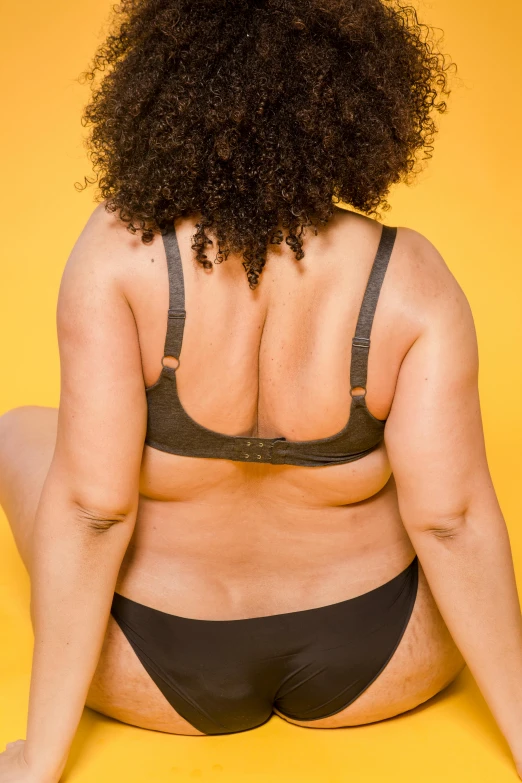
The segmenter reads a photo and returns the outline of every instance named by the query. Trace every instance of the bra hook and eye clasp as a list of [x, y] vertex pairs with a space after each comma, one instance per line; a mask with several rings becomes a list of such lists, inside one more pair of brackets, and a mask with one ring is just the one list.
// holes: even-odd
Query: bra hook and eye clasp
[[[251, 441], [246, 441], [246, 446], [257, 445], [258, 448], [262, 448], [265, 444], [261, 441], [253, 444]], [[262, 454], [255, 454], [251, 456], [254, 456], [257, 460], [262, 459]], [[247, 453], [244, 453], [243, 456], [246, 459], [250, 458], [251, 455]]]

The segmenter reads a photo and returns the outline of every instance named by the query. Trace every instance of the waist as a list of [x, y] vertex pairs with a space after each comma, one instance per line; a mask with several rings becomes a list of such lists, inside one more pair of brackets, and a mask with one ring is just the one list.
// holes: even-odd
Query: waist
[[349, 599], [381, 585], [407, 567], [415, 554], [401, 521], [393, 498], [384, 496], [372, 502], [351, 507], [300, 511], [282, 510], [261, 516], [246, 509], [231, 517], [218, 509], [181, 507], [170, 503], [168, 508], [147, 502], [141, 509], [135, 531], [121, 569], [116, 591], [136, 601], [172, 614], [203, 619], [230, 619], [301, 610]]

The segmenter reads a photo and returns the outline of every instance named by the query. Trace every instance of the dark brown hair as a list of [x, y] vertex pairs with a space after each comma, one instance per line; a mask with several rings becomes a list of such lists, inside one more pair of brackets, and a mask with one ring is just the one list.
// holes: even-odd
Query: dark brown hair
[[95, 176], [75, 185], [80, 189], [98, 182], [97, 197], [134, 232], [141, 231], [143, 242], [151, 242], [155, 232], [166, 229], [176, 217], [198, 213], [202, 216], [192, 241], [197, 260], [206, 268], [212, 267], [206, 253], [210, 229], [218, 244], [215, 262], [222, 262], [230, 252], [241, 254], [251, 289], [256, 287], [266, 259], [267, 244], [286, 240], [298, 259], [302, 258], [304, 227], [326, 224], [339, 200], [370, 216], [390, 208], [386, 198], [393, 182], [411, 182], [423, 159], [430, 158], [435, 131], [434, 112], [445, 112], [449, 67], [434, 38], [432, 28], [419, 23], [414, 7], [383, 0], [124, 0], [114, 7], [110, 31], [81, 78], [92, 83], [92, 94], [81, 121], [91, 129], [86, 141]]

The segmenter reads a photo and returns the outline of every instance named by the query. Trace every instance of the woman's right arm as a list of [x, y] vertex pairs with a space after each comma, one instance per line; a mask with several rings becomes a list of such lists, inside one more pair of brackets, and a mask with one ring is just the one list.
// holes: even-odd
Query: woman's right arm
[[495, 492], [487, 463], [478, 390], [478, 349], [473, 318], [466, 298], [433, 245], [418, 233], [407, 230], [406, 243], [429, 272], [430, 290], [424, 294], [422, 324], [419, 335], [402, 363], [392, 408], [386, 425], [385, 440], [397, 487], [400, 513], [441, 614], [511, 749], [519, 772], [522, 777], [522, 619], [507, 528]]

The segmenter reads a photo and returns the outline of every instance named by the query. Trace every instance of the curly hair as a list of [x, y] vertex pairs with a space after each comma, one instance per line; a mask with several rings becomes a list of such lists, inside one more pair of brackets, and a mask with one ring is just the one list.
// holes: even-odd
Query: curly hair
[[304, 256], [303, 237], [307, 226], [325, 225], [340, 202], [374, 217], [391, 208], [386, 199], [392, 184], [404, 180], [408, 185], [421, 166], [419, 151], [430, 159], [435, 132], [434, 112], [446, 112], [449, 89], [448, 70], [453, 66], [439, 50], [432, 28], [419, 22], [415, 8], [387, 0], [123, 0], [113, 8], [108, 34], [80, 79], [91, 83], [91, 95], [82, 115], [82, 125], [91, 127], [86, 143], [94, 175], [75, 185], [79, 190], [97, 182], [97, 197], [147, 244], [178, 217], [197, 213], [201, 216], [192, 239], [197, 261], [205, 268], [213, 268], [205, 250], [217, 240], [216, 264], [224, 260], [230, 252], [241, 254], [250, 287], [255, 290], [265, 263], [268, 243], [287, 242], [298, 260]]

